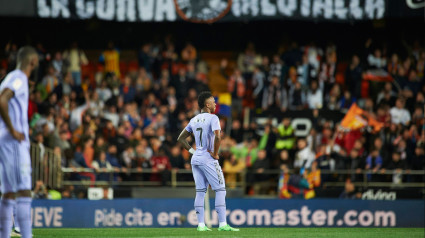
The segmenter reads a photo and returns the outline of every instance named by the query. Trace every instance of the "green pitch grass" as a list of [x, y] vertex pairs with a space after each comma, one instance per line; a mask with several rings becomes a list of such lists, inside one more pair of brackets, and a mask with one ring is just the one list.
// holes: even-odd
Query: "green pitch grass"
[[286, 237], [290, 238], [297, 237], [335, 237], [339, 238], [352, 237], [357, 237], [366, 238], [371, 237], [382, 238], [380, 237], [389, 238], [394, 237], [425, 238], [425, 228], [243, 228], [238, 232], [219, 232], [214, 227], [212, 232], [197, 232], [195, 228], [116, 228], [74, 229], [56, 228], [54, 229], [33, 229], [34, 238], [49, 237], [135, 237], [208, 237], [214, 237], [218, 236], [225, 237]]

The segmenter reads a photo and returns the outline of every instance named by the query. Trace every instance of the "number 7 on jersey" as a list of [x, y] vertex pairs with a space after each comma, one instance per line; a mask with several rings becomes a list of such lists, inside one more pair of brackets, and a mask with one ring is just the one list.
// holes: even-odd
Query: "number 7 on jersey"
[[201, 128], [197, 128], [196, 131], [200, 131], [200, 142], [201, 148], [203, 146], [202, 143], [202, 137], [203, 129]]

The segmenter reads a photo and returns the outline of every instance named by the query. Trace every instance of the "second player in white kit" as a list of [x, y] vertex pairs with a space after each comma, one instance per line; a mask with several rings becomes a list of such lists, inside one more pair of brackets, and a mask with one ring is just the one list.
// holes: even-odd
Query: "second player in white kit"
[[38, 55], [34, 48], [30, 47], [23, 47], [18, 51], [17, 62], [17, 69], [9, 73], [0, 85], [0, 169], [2, 198], [0, 206], [0, 238], [9, 238], [12, 226], [12, 217], [13, 209], [16, 205], [17, 214], [15, 218], [19, 221], [22, 237], [27, 238], [32, 237], [31, 224], [31, 163], [29, 151], [30, 147], [29, 137], [28, 114], [28, 101], [29, 97], [28, 78], [33, 70], [38, 67]]

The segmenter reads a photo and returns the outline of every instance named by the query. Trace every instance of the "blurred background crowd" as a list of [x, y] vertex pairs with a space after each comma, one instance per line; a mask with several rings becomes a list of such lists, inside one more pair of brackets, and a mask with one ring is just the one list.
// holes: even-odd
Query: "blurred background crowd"
[[[425, 53], [424, 44], [418, 40], [400, 43], [401, 47], [394, 47], [369, 39], [352, 55], [344, 55], [336, 43], [320, 45], [313, 42], [301, 45], [296, 41], [275, 45], [275, 53], [257, 51], [255, 43], [248, 43], [245, 50], [217, 60], [215, 66], [208, 63], [208, 54], [202, 55], [193, 41], [177, 45], [171, 35], [158, 42], [148, 42], [132, 52], [138, 57], [124, 63], [120, 61], [121, 51], [111, 40], [99, 55], [79, 47], [79, 42], [72, 42], [68, 48], [52, 49], [40, 43], [35, 45], [40, 57], [40, 68], [31, 78], [29, 112], [31, 141], [43, 151], [48, 147], [59, 157], [63, 168], [90, 168], [95, 172], [82, 172], [65, 174], [69, 180], [109, 181], [113, 170], [113, 181], [157, 181], [166, 186], [173, 170], [190, 170], [190, 154], [177, 143], [176, 138], [192, 117], [198, 114], [197, 95], [203, 91], [211, 91], [217, 98], [219, 106], [217, 110], [223, 131], [220, 160], [229, 187], [234, 187], [239, 181], [248, 184], [245, 194], [277, 194], [286, 198], [305, 192], [301, 196], [308, 198], [310, 190], [326, 181], [346, 182], [345, 190], [340, 197], [353, 198], [357, 196], [353, 183], [357, 181], [392, 182], [397, 185], [406, 182], [424, 182], [423, 177], [409, 175], [409, 171], [425, 169], [425, 130], [424, 126], [425, 86], [424, 81]], [[341, 127], [340, 120], [327, 120], [326, 113], [336, 112], [344, 115], [354, 104], [383, 126], [378, 130], [369, 127], [353, 130]], [[10, 41], [5, 47], [0, 62], [0, 79], [16, 67], [17, 50], [22, 46]], [[308, 111], [311, 115], [311, 128], [306, 136], [298, 136], [291, 122], [295, 114]], [[179, 174], [178, 181], [193, 181], [191, 174]], [[350, 173], [332, 173], [320, 174], [320, 170], [333, 171], [346, 170]], [[341, 55], [350, 60], [339, 61]], [[217, 84], [226, 90], [217, 91]], [[227, 98], [220, 106], [220, 97]], [[387, 170], [399, 171], [388, 175]]]

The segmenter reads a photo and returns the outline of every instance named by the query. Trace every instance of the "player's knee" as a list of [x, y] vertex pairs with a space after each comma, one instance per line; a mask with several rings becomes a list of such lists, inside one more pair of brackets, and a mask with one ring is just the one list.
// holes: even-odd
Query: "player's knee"
[[213, 190], [217, 193], [222, 192], [225, 194], [226, 194], [226, 189], [224, 188], [221, 188]]
[[196, 189], [196, 193], [206, 193], [207, 192], [207, 188], [203, 188], [205, 189]]
[[18, 190], [17, 196], [20, 197], [32, 197], [31, 195], [31, 191], [29, 190], [20, 190], [19, 192]]

